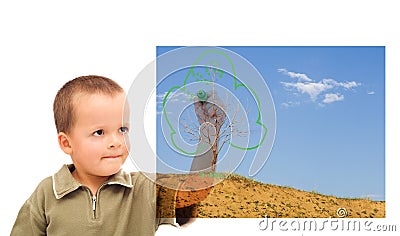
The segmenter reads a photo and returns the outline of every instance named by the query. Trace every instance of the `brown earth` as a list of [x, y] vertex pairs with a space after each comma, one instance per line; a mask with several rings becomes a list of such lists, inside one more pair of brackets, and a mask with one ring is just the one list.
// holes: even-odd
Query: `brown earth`
[[319, 194], [314, 192], [307, 192], [288, 187], [284, 187], [268, 184], [261, 183], [238, 175], [231, 175], [213, 187], [208, 197], [198, 205], [198, 217], [205, 217], [209, 218], [214, 217], [244, 218], [248, 217], [253, 218], [269, 216], [267, 217], [292, 218], [319, 218], [340, 217], [337, 215], [343, 213], [343, 209], [337, 212], [339, 208], [344, 208], [347, 213], [345, 217], [358, 218], [380, 218], [385, 217], [385, 202], [379, 201], [372, 201], [368, 199], [355, 199], [341, 198]]
[[[262, 218], [266, 216], [270, 217], [289, 218], [336, 218], [345, 211], [345, 217], [356, 218], [381, 218], [385, 217], [385, 201], [372, 201], [368, 199], [356, 199], [342, 198], [320, 194], [315, 192], [309, 192], [298, 190], [293, 188], [261, 183], [235, 174], [222, 179], [216, 179], [219, 183], [212, 187], [207, 197], [198, 203], [195, 213], [199, 218]], [[164, 174], [164, 182], [168, 179]], [[175, 174], [173, 179], [177, 179]]]

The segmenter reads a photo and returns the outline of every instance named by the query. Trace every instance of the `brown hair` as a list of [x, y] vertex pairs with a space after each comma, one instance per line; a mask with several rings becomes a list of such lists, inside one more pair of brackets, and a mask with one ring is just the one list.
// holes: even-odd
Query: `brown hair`
[[100, 76], [94, 75], [84, 76], [78, 77], [66, 83], [58, 92], [55, 98], [53, 105], [54, 118], [57, 132], [69, 132], [71, 128], [72, 128], [76, 118], [74, 112], [74, 100], [77, 94], [82, 94], [96, 94], [95, 93], [108, 95], [113, 96], [124, 91], [116, 82], [108, 78]]

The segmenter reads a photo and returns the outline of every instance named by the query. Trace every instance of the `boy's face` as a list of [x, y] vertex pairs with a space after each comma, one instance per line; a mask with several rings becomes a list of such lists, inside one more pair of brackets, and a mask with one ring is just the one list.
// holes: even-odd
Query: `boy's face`
[[[121, 123], [130, 119], [123, 119], [124, 113], [125, 94], [121, 93], [113, 96], [100, 94], [84, 95], [80, 96], [74, 101], [75, 117], [76, 117], [74, 125], [68, 135], [70, 144], [71, 156], [73, 162], [78, 173], [91, 176], [99, 176], [103, 177], [112, 175], [119, 171], [126, 159], [130, 148], [125, 144], [130, 142], [124, 138], [128, 138], [129, 125]], [[124, 118], [127, 118], [127, 111]]]

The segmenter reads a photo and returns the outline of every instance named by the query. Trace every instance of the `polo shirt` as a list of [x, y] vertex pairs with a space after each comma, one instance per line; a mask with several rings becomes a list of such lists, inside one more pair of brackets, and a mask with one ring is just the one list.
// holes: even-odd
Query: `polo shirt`
[[[56, 174], [43, 180], [22, 207], [19, 212], [12, 230], [11, 235], [112, 235], [154, 235], [160, 224], [170, 224], [175, 225], [175, 209], [174, 204], [176, 193], [158, 186], [141, 172], [126, 173], [121, 170], [114, 175], [110, 176], [109, 180], [102, 184], [94, 196], [88, 188], [74, 179], [71, 173], [74, 169], [74, 165], [64, 165]], [[160, 191], [164, 192], [164, 197], [158, 196]]]

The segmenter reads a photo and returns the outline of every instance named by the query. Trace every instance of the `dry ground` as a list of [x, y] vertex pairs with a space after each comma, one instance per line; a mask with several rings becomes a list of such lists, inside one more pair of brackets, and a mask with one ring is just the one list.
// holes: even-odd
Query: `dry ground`
[[[339, 217], [337, 213], [338, 209], [343, 208], [347, 211], [346, 217], [357, 218], [380, 218], [385, 217], [385, 202], [379, 201], [372, 201], [368, 199], [355, 199], [341, 198], [319, 194], [320, 193], [302, 191], [293, 188], [261, 183], [235, 174], [222, 179], [215, 178], [219, 183], [212, 188], [208, 196], [197, 205], [195, 213], [199, 218], [262, 218], [266, 216], [270, 217], [289, 218], [335, 218]], [[176, 175], [162, 175], [159, 181], [164, 183], [171, 182], [182, 182], [182, 176]]]
[[358, 218], [380, 218], [385, 217], [385, 202], [372, 201], [368, 199], [350, 199], [324, 195], [312, 192], [306, 192], [292, 188], [260, 183], [250, 179], [237, 175], [232, 175], [213, 187], [208, 197], [198, 205], [198, 217], [218, 217], [243, 218], [248, 217], [255, 218], [269, 216], [267, 217], [310, 218], [321, 218], [338, 217], [337, 212], [338, 208], [345, 208], [347, 212], [347, 217]]

